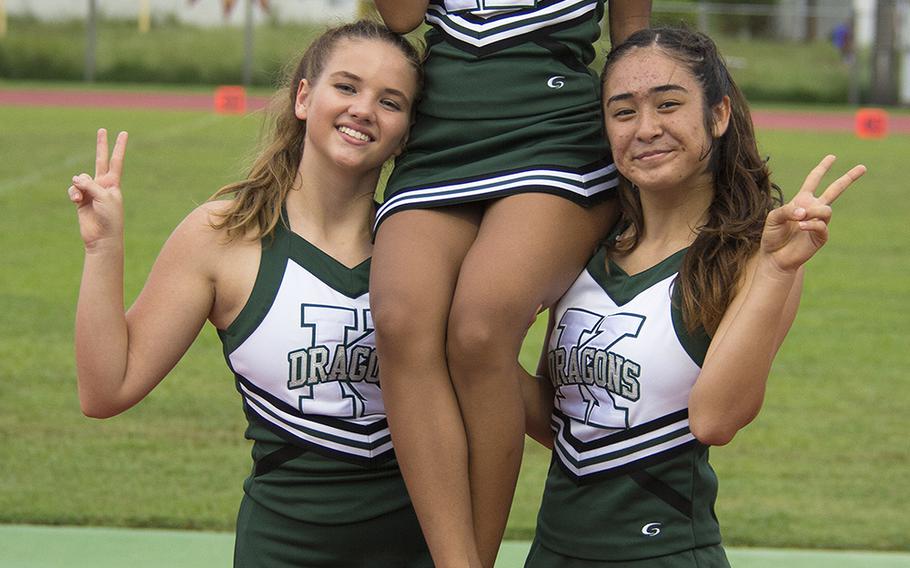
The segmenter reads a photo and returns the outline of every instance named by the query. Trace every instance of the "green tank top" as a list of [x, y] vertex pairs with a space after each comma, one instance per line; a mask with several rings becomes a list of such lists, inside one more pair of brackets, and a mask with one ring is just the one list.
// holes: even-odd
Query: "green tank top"
[[249, 424], [245, 436], [253, 441], [253, 471], [243, 485], [247, 494], [261, 505], [290, 518], [321, 524], [345, 524], [373, 518], [411, 505], [393, 453], [379, 385], [373, 328], [368, 299], [369, 260], [349, 269], [279, 223], [273, 239], [263, 239], [259, 271], [250, 298], [234, 322], [220, 334], [227, 363], [234, 373]]
[[420, 107], [421, 114], [448, 119], [505, 119], [540, 115], [568, 108], [581, 107], [599, 100], [599, 80], [587, 67], [594, 59], [593, 43], [600, 37], [600, 20], [604, 11], [604, 0], [539, 0], [530, 6], [478, 14], [476, 10], [455, 10], [451, 1], [433, 0], [429, 6], [425, 20], [433, 27], [427, 33], [426, 84]]

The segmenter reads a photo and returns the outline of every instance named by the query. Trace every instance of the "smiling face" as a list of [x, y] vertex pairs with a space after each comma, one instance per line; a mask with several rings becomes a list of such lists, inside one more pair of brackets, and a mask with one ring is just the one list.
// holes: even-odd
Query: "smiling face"
[[702, 87], [688, 68], [659, 48], [652, 46], [632, 49], [610, 68], [604, 86], [604, 102], [606, 129], [615, 162], [619, 172], [643, 191], [712, 187], [712, 175], [709, 169], [712, 138], [722, 136], [728, 125], [730, 114], [730, 103], [727, 97], [711, 110], [711, 133], [706, 130], [704, 95]]
[[298, 119], [307, 121], [302, 166], [333, 167], [360, 173], [378, 170], [387, 159], [401, 152], [408, 132], [412, 109], [417, 93], [417, 71], [396, 46], [381, 40], [343, 39], [335, 45], [320, 74], [314, 81], [300, 80], [295, 105], [295, 113]]

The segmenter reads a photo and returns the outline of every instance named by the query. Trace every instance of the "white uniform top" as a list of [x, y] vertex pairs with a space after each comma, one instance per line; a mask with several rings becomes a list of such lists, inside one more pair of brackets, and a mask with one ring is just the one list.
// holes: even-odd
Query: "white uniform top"
[[629, 471], [679, 453], [696, 441], [688, 427], [688, 396], [700, 370], [707, 344], [707, 337], [691, 339], [683, 330], [678, 310], [671, 305], [672, 288], [684, 251], [680, 251], [646, 271], [629, 277], [612, 262], [609, 275], [604, 268], [605, 254], [601, 249], [554, 308], [555, 326], [548, 343], [549, 376], [556, 390], [552, 423], [556, 432], [554, 451], [565, 472], [577, 479]]
[[368, 297], [369, 260], [354, 268], [346, 267], [300, 237], [282, 228], [276, 230], [276, 239], [263, 253], [259, 274], [250, 299], [235, 322], [221, 335], [226, 359], [235, 376], [248, 417], [289, 442], [341, 460], [366, 465], [379, 463], [394, 457], [380, 391], [374, 333]]

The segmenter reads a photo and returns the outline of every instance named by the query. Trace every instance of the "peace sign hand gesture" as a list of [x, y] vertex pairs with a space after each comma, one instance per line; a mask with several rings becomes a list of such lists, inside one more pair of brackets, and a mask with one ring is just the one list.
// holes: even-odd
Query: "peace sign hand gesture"
[[820, 196], [814, 195], [817, 187], [836, 159], [834, 155], [828, 155], [810, 172], [796, 196], [788, 203], [770, 212], [767, 217], [761, 240], [761, 253], [767, 257], [777, 269], [783, 272], [795, 271], [812, 257], [828, 240], [828, 226], [832, 213], [831, 205], [851, 184], [862, 176], [866, 170], [865, 166], [857, 165], [828, 186]]
[[98, 247], [104, 243], [110, 243], [114, 246], [120, 247], [122, 243], [123, 227], [123, 212], [120, 186], [128, 134], [124, 131], [118, 134], [113, 151], [109, 159], [108, 152], [107, 131], [100, 128], [97, 133], [95, 171], [94, 178], [85, 173], [72, 177], [72, 185], [68, 189], [69, 198], [76, 205], [81, 235], [87, 251]]

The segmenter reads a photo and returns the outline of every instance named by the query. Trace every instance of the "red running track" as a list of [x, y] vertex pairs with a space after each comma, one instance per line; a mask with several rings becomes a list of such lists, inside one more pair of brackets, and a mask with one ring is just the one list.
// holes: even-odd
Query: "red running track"
[[[175, 110], [209, 110], [214, 108], [213, 96], [208, 94], [184, 94], [102, 91], [34, 90], [0, 89], [0, 105], [13, 106], [45, 106], [160, 109]], [[824, 132], [853, 132], [855, 123], [853, 113], [782, 111], [753, 111], [752, 116], [756, 128]], [[910, 134], [910, 115], [897, 116], [891, 115], [888, 121], [888, 132], [894, 134]], [[247, 97], [247, 110], [259, 110], [267, 104], [267, 97]]]
[[[213, 94], [124, 92], [115, 91], [37, 90], [8, 90], [0, 89], [0, 105], [13, 106], [99, 107], [104, 108], [138, 108], [168, 110], [214, 110]], [[265, 106], [268, 99], [264, 97], [253, 97], [247, 96], [247, 110], [258, 110]]]

